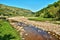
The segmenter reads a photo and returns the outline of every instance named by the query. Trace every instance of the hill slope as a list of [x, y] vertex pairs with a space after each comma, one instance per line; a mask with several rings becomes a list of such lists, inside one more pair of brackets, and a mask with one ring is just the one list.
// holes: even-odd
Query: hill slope
[[5, 5], [4, 4], [0, 4], [0, 15], [7, 16], [32, 16], [32, 14], [33, 12], [29, 10], [21, 8], [14, 7]]
[[50, 18], [60, 18], [60, 1], [56, 1], [58, 2], [54, 2], [54, 3], [49, 5], [46, 7], [42, 9], [37, 12], [36, 12], [35, 16], [37, 17]]

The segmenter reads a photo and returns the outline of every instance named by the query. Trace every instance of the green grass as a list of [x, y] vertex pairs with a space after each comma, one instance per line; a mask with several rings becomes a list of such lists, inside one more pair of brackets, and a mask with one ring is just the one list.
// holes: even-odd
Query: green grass
[[[14, 39], [11, 39], [11, 40], [21, 40], [21, 39], [19, 35], [15, 29], [11, 27], [11, 25], [9, 24], [10, 23], [4, 20], [0, 20], [0, 38], [2, 38], [1, 40], [3, 40], [3, 38], [6, 38], [5, 40], [9, 40], [9, 39], [7, 39], [9, 36], [7, 36], [7, 38], [6, 38], [6, 35], [11, 35], [11, 37], [16, 37]], [[5, 36], [4, 35], [5, 35]], [[3, 36], [4, 36], [4, 37]], [[3, 38], [2, 37], [3, 37]]]
[[55, 24], [59, 24], [60, 26], [60, 19], [59, 21], [55, 19], [57, 18], [47, 18], [35, 17], [26, 17], [30, 20], [37, 21], [44, 21], [42, 22], [48, 21]]
[[52, 21], [52, 23], [57, 24], [59, 24], [60, 26], [60, 21]]
[[52, 18], [47, 18], [35, 17], [30, 17], [27, 19], [37, 21], [52, 21], [54, 19]]

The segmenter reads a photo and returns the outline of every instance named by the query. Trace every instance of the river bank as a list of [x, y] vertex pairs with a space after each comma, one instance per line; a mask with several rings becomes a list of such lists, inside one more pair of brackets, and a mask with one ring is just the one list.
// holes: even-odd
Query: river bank
[[[35, 40], [35, 38], [36, 38], [36, 40], [39, 39], [40, 40], [41, 39], [42, 40], [48, 39], [48, 40], [60, 40], [60, 29], [59, 29], [60, 25], [49, 23], [48, 22], [37, 22], [37, 21], [30, 21], [30, 20], [28, 20], [28, 18], [25, 18], [25, 17], [12, 17], [12, 18], [8, 18], [8, 19], [10, 23], [13, 26], [13, 28], [15, 28], [19, 33], [21, 36], [23, 40], [25, 39], [25, 40], [30, 40], [30, 39], [33, 40], [34, 39]], [[40, 29], [45, 30], [40, 33], [39, 33], [39, 31], [38, 32], [35, 31], [39, 29], [41, 31]], [[46, 37], [44, 37], [44, 35], [43, 35], [43, 37], [41, 36], [41, 34], [45, 34], [46, 33], [47, 35], [45, 35]], [[48, 38], [48, 35], [50, 35], [50, 37]], [[38, 34], [35, 34], [35, 32], [38, 33]], [[31, 25], [33, 25], [33, 27], [31, 27]], [[38, 37], [36, 38], [36, 36]], [[32, 39], [31, 37], [33, 37]], [[39, 34], [40, 34], [40, 37]], [[23, 36], [23, 35], [25, 35]], [[29, 35], [27, 36], [27, 35]], [[50, 38], [50, 37], [52, 37]], [[26, 25], [27, 25], [27, 26]], [[30, 26], [29, 25], [30, 25]], [[36, 29], [35, 29], [36, 28]], [[38, 28], [38, 29], [37, 28]], [[47, 33], [46, 32], [47, 32]], [[32, 34], [32, 35], [31, 35]], [[30, 35], [30, 36], [29, 36]], [[47, 38], [46, 38], [47, 37]], [[44, 38], [45, 38], [45, 39]], [[50, 39], [49, 38], [50, 38]], [[52, 38], [52, 39], [51, 39]]]
[[60, 25], [56, 24], [54, 24], [46, 22], [41, 22], [28, 20], [28, 18], [24, 17], [14, 17], [10, 18], [7, 18], [11, 20], [9, 21], [14, 20], [20, 22], [22, 22], [26, 24], [30, 24], [34, 26], [42, 29], [47, 31], [51, 31], [55, 32], [55, 33], [60, 35]]

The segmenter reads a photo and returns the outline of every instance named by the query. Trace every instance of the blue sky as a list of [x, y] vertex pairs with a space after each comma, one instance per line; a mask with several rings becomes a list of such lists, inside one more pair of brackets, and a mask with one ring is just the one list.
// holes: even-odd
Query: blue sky
[[0, 0], [0, 4], [5, 4], [11, 6], [15, 6], [16, 7], [28, 9], [33, 11], [37, 11], [45, 7], [49, 4], [56, 2], [58, 0]]

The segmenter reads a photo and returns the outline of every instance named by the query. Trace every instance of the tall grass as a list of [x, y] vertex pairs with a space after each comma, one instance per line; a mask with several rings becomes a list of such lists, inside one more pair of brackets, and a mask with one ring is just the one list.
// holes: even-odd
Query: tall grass
[[[4, 20], [0, 20], [0, 36], [2, 36], [10, 34], [14, 37], [16, 38], [10, 40], [21, 40], [20, 36], [17, 31], [13, 28], [12, 27], [9, 23], [10, 22], [8, 22]], [[6, 40], [7, 40], [7, 39], [6, 38]]]

